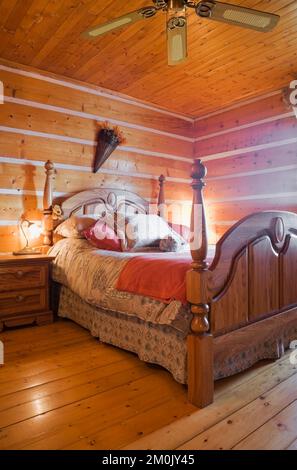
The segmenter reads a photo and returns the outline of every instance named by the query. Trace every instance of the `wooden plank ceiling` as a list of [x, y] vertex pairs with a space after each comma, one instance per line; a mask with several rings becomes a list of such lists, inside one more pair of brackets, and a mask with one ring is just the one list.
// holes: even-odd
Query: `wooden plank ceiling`
[[168, 109], [194, 117], [225, 107], [244, 98], [256, 96], [288, 85], [291, 80], [297, 77], [296, 63], [297, 47], [297, 0], [231, 0], [235, 3], [280, 14], [282, 20], [274, 32], [266, 34], [199, 19], [192, 10], [189, 19], [189, 59], [184, 64], [168, 68], [166, 58], [165, 14], [161, 13], [151, 19], [111, 33], [92, 42], [82, 38], [80, 34], [90, 26], [106, 21], [130, 11], [151, 4], [150, 0], [37, 0], [0, 0], [0, 57], [23, 64], [90, 83], [140, 99]]

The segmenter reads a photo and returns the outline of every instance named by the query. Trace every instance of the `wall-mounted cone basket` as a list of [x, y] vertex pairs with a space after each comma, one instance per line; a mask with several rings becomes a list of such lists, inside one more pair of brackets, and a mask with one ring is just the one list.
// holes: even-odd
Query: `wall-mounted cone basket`
[[105, 127], [100, 129], [97, 135], [97, 146], [94, 160], [93, 171], [95, 174], [99, 170], [104, 163], [123, 140], [115, 131], [114, 129]]

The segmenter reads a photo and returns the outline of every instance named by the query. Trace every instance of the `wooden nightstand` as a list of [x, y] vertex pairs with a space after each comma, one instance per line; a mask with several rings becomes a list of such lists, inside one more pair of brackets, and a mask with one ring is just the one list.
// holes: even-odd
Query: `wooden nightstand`
[[50, 267], [51, 263], [54, 258], [46, 255], [22, 256], [5, 255], [0, 257], [0, 332], [4, 326], [9, 327], [30, 324], [35, 322], [39, 325], [49, 323], [53, 321], [53, 314], [50, 308]]

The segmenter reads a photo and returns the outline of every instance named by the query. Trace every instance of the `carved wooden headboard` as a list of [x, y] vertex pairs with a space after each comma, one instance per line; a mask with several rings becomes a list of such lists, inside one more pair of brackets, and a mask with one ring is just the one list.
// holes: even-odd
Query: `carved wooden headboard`
[[89, 214], [97, 214], [103, 217], [109, 212], [112, 213], [116, 212], [141, 213], [149, 213], [149, 202], [134, 193], [123, 190], [108, 188], [97, 188], [95, 189], [87, 190], [79, 193], [63, 201], [60, 205], [62, 212], [63, 220], [74, 214], [80, 215]]
[[[44, 206], [43, 228], [44, 234], [43, 243], [47, 246], [52, 246], [54, 227], [72, 215], [97, 214], [102, 217], [109, 213], [124, 212], [127, 214], [135, 213], [149, 213], [150, 203], [135, 193], [124, 190], [109, 188], [97, 188], [83, 191], [63, 200], [62, 202], [58, 199], [54, 201], [53, 194], [53, 186], [54, 166], [52, 162], [48, 161], [45, 165], [46, 177], [43, 202]], [[158, 199], [158, 206], [164, 205], [165, 201], [164, 188], [165, 178], [162, 174], [159, 179], [160, 189]]]

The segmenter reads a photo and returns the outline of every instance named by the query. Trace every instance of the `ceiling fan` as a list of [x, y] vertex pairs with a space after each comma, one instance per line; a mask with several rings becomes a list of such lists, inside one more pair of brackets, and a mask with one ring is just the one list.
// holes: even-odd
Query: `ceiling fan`
[[275, 27], [278, 22], [280, 17], [277, 15], [236, 5], [221, 2], [214, 0], [197, 1], [193, 0], [153, 0], [154, 5], [146, 7], [133, 11], [106, 23], [93, 27], [86, 31], [83, 35], [88, 38], [95, 38], [117, 29], [134, 23], [140, 20], [144, 20], [152, 17], [159, 11], [163, 11], [167, 13], [167, 22], [168, 64], [173, 65], [179, 64], [187, 58], [187, 9], [191, 8], [195, 9], [197, 15], [202, 18], [226, 23], [264, 32], [270, 31]]

